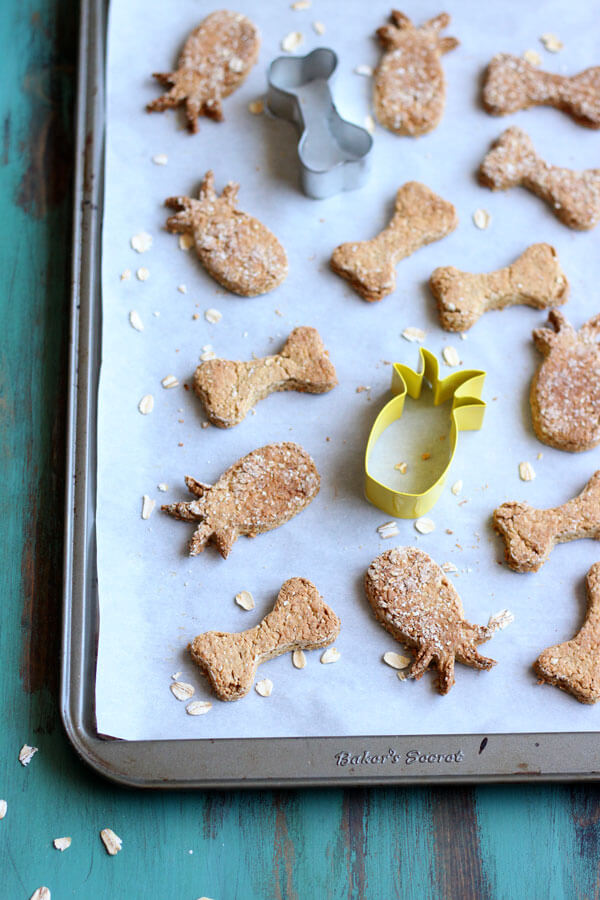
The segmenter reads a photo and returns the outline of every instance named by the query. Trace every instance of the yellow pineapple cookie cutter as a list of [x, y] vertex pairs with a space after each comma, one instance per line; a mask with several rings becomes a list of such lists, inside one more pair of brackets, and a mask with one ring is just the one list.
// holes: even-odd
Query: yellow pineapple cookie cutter
[[[425, 348], [420, 348], [420, 373], [403, 364], [395, 363], [393, 367], [391, 390], [394, 396], [379, 413], [371, 429], [365, 453], [365, 493], [368, 500], [383, 511], [397, 518], [416, 518], [425, 514], [434, 506], [440, 496], [454, 457], [460, 430], [479, 430], [482, 426], [486, 404], [481, 398], [486, 372], [482, 370], [464, 370], [453, 373], [440, 381], [439, 374], [439, 364], [436, 356]], [[375, 479], [369, 472], [369, 459], [377, 441], [387, 427], [402, 416], [406, 395], [417, 400], [420, 396], [424, 380], [430, 384], [435, 407], [452, 397], [449, 460], [441, 476], [423, 492], [414, 494], [395, 490]]]

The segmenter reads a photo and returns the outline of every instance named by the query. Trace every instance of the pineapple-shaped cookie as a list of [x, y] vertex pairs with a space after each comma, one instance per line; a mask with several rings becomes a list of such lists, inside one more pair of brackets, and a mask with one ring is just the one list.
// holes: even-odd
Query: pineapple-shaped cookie
[[221, 101], [235, 90], [242, 83], [257, 60], [260, 43], [259, 33], [255, 25], [242, 14], [225, 10], [220, 10], [212, 13], [188, 36], [178, 61], [176, 70], [168, 73], [154, 73], [154, 77], [164, 86], [168, 88], [167, 92], [147, 105], [147, 111], [161, 111], [184, 104], [189, 130], [194, 134], [198, 129], [198, 117], [203, 116], [219, 121], [223, 118]]
[[443, 114], [445, 99], [445, 80], [440, 59], [442, 54], [454, 49], [459, 43], [455, 37], [440, 37], [441, 30], [447, 27], [450, 21], [450, 15], [442, 13], [417, 28], [404, 13], [394, 10], [391, 14], [392, 23], [377, 29], [377, 35], [385, 52], [375, 74], [374, 93], [375, 111], [380, 124], [397, 134], [415, 136], [427, 133], [437, 126]]
[[198, 199], [182, 196], [169, 198], [165, 201], [167, 206], [177, 211], [166, 223], [167, 230], [173, 233], [190, 234], [193, 238], [198, 257], [210, 275], [227, 289], [239, 295], [248, 297], [266, 293], [279, 285], [286, 277], [288, 270], [286, 253], [274, 234], [259, 220], [236, 208], [239, 185], [229, 182], [218, 197], [214, 187], [214, 174], [208, 170], [202, 183]]
[[541, 441], [558, 449], [574, 452], [590, 449], [600, 444], [600, 315], [596, 315], [576, 331], [559, 311], [553, 309], [549, 314], [549, 326], [534, 330], [533, 337], [535, 345], [545, 358], [535, 375], [531, 386], [530, 401], [534, 431]]

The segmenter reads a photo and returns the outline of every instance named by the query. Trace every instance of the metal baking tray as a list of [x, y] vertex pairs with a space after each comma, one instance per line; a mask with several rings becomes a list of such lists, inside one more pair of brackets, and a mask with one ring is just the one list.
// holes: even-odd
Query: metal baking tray
[[383, 784], [479, 783], [544, 780], [600, 779], [600, 743], [597, 733], [491, 734], [436, 736], [371, 736], [303, 738], [129, 741], [104, 738], [95, 731], [95, 667], [99, 624], [96, 566], [95, 523], [98, 382], [101, 354], [101, 295], [100, 272], [104, 150], [104, 90], [107, 5], [103, 0], [82, 0], [77, 103], [70, 353], [70, 384], [68, 406], [66, 521], [65, 529], [61, 714], [68, 735], [80, 757], [99, 773], [123, 785], [151, 788], [212, 788], [374, 785]]

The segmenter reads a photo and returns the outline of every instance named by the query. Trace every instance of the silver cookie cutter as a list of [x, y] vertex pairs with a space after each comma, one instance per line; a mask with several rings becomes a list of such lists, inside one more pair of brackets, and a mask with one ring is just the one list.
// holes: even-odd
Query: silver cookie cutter
[[273, 60], [268, 71], [267, 107], [272, 114], [295, 124], [299, 131], [298, 154], [301, 167], [301, 182], [304, 193], [313, 198], [321, 199], [342, 191], [360, 188], [365, 182], [368, 175], [373, 139], [367, 130], [342, 118], [335, 107], [328, 82], [337, 67], [338, 59], [334, 51], [328, 48], [317, 48], [304, 57], [284, 56]]

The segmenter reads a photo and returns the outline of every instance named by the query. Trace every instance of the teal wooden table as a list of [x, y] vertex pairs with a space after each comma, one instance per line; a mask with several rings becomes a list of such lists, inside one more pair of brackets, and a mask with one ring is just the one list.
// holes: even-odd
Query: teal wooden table
[[[61, 0], [2, 0], [0, 23], [2, 74], [1, 88], [0, 215], [1, 328], [0, 339], [0, 600], [0, 798], [7, 801], [7, 813], [0, 823], [0, 900], [27, 900], [38, 886], [47, 885], [54, 898], [193, 900], [203, 896], [219, 900], [266, 898], [384, 898], [597, 898], [600, 894], [600, 789], [594, 785], [463, 788], [342, 790], [233, 793], [138, 793], [117, 788], [93, 775], [78, 761], [64, 734], [57, 710], [64, 474], [64, 448], [72, 153], [76, 28], [71, 3]], [[108, 857], [99, 839], [100, 829], [109, 826], [124, 840], [118, 856]], [[24, 743], [40, 748], [27, 769], [17, 759]], [[71, 836], [72, 846], [62, 854], [52, 846], [53, 838]]]

